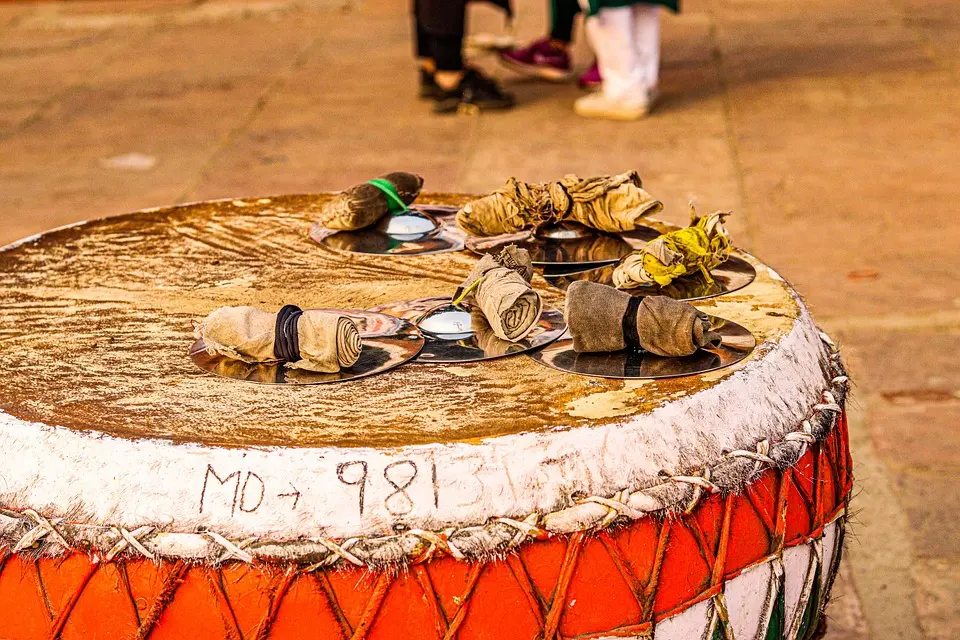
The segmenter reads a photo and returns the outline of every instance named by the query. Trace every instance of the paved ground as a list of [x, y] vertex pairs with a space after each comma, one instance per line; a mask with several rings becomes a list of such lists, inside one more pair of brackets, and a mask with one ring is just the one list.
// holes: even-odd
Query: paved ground
[[[691, 198], [705, 210], [734, 209], [737, 242], [773, 264], [804, 293], [820, 322], [841, 341], [857, 385], [851, 418], [859, 483], [857, 523], [832, 615], [831, 639], [960, 638], [960, 302], [960, 228], [955, 223], [960, 195], [960, 16], [954, 0], [688, 0], [684, 14], [665, 20], [662, 106], [650, 119], [633, 125], [582, 121], [570, 111], [576, 88], [527, 82], [503, 74], [524, 104], [509, 115], [436, 118], [415, 98], [404, 2], [326, 0], [233, 2], [130, 1], [0, 5], [0, 244], [67, 222], [157, 205], [207, 198], [337, 188], [394, 167], [419, 170], [432, 190], [490, 190], [511, 174], [537, 181], [572, 171], [588, 173], [639, 168], [648, 189], [664, 200], [671, 219], [682, 221]], [[523, 38], [541, 31], [545, 1], [522, 0], [517, 30]], [[490, 9], [476, 6], [473, 30], [497, 30], [501, 22]]]

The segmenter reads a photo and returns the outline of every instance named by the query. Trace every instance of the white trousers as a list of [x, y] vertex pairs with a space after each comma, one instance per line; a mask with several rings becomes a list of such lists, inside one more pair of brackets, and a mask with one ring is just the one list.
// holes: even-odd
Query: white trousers
[[591, 46], [596, 54], [603, 83], [602, 89], [605, 95], [612, 100], [645, 101], [648, 91], [657, 86], [659, 77], [660, 55], [660, 6], [638, 3], [627, 7], [604, 8], [586, 20], [586, 32]]

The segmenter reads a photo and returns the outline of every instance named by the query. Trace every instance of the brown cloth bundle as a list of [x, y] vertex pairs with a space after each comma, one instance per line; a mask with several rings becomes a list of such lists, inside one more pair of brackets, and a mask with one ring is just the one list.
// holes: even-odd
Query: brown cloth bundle
[[702, 347], [718, 347], [722, 337], [711, 330], [708, 316], [691, 305], [662, 296], [638, 298], [611, 287], [586, 281], [578, 281], [571, 284], [567, 291], [565, 316], [576, 352], [615, 352], [629, 347], [640, 348], [659, 356], [674, 357], [691, 355]]
[[539, 294], [530, 284], [533, 274], [532, 262], [527, 251], [510, 245], [495, 256], [486, 254], [476, 265], [458, 291], [455, 301], [470, 310], [478, 309], [483, 313], [493, 332], [498, 338], [515, 343], [527, 336], [539, 320], [542, 312], [542, 301]]
[[[195, 337], [204, 341], [207, 352], [246, 362], [274, 363], [284, 360], [276, 352], [277, 313], [266, 312], [253, 307], [220, 307], [195, 326]], [[359, 332], [352, 319], [338, 314], [319, 311], [304, 311], [296, 322], [296, 332], [299, 345], [299, 360], [285, 362], [287, 367], [323, 373], [334, 373], [351, 366], [359, 359], [362, 344]]]
[[457, 215], [457, 224], [472, 236], [488, 236], [517, 232], [525, 229], [571, 221], [606, 232], [617, 233], [637, 229], [641, 218], [662, 209], [662, 203], [643, 190], [641, 179], [635, 170], [623, 174], [582, 179], [574, 175], [568, 175], [558, 182], [544, 183], [526, 183], [510, 178], [504, 187], [490, 195], [467, 204]]
[[[339, 230], [356, 230], [373, 225], [392, 209], [399, 208], [399, 203], [394, 202], [384, 191], [371, 183], [367, 182], [354, 186], [337, 194], [322, 206], [317, 220], [322, 227]], [[393, 172], [379, 178], [392, 185], [404, 205], [409, 205], [418, 197], [423, 184], [423, 178], [415, 174], [404, 172]]]

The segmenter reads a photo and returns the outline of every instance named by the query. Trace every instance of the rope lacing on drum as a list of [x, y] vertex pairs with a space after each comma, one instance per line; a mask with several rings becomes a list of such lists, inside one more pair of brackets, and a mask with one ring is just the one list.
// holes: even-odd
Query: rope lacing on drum
[[596, 526], [599, 529], [605, 528], [611, 524], [617, 517], [624, 516], [634, 519], [638, 519], [646, 515], [646, 513], [630, 507], [627, 503], [631, 495], [628, 489], [623, 489], [610, 498], [606, 498], [598, 496], [591, 496], [576, 501], [577, 504], [594, 503], [607, 507], [608, 511]]
[[507, 525], [517, 529], [517, 533], [511, 541], [511, 546], [516, 546], [523, 542], [528, 537], [539, 540], [546, 539], [550, 535], [548, 531], [539, 527], [540, 517], [539, 513], [530, 513], [523, 521], [519, 521], [504, 517], [496, 518], [495, 522]]
[[[338, 545], [336, 542], [326, 538], [321, 538], [317, 541], [332, 552], [331, 559], [340, 558], [358, 566], [363, 566], [366, 564], [348, 550], [358, 542], [358, 538], [351, 538]], [[333, 562], [328, 563], [333, 565]]]
[[121, 539], [105, 554], [105, 559], [108, 563], [129, 547], [133, 547], [137, 552], [150, 559], [156, 561], [157, 559], [156, 555], [145, 547], [140, 541], [155, 531], [156, 527], [147, 525], [140, 527], [131, 532], [126, 529], [118, 527], [111, 527], [111, 532]]
[[758, 474], [765, 465], [772, 467], [776, 467], [776, 462], [769, 456], [770, 448], [769, 440], [763, 439], [756, 444], [756, 451], [738, 450], [734, 450], [727, 453], [727, 457], [751, 459], [755, 461], [754, 467], [752, 475]]
[[690, 476], [678, 475], [670, 476], [669, 479], [676, 483], [685, 484], [693, 486], [693, 494], [691, 499], [684, 509], [684, 513], [690, 513], [696, 506], [700, 500], [705, 489], [712, 494], [720, 492], [719, 487], [713, 483], [710, 478], [712, 474], [711, 468], [706, 468], [701, 476]]
[[18, 542], [13, 549], [14, 553], [33, 546], [45, 538], [52, 538], [66, 550], [72, 550], [71, 546], [55, 527], [55, 524], [62, 522], [63, 518], [55, 518], [52, 522], [34, 510], [32, 509], [27, 509], [22, 512], [35, 522], [36, 526], [25, 534]]
[[252, 543], [256, 539], [248, 539], [236, 544], [217, 533], [209, 530], [201, 531], [201, 535], [218, 544], [224, 549], [224, 553], [217, 559], [218, 564], [230, 559], [236, 559], [246, 563], [250, 563], [254, 561], [253, 556], [242, 548]]

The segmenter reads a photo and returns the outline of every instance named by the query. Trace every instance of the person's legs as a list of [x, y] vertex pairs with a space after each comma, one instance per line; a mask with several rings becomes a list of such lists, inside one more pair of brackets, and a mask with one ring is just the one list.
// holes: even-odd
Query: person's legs
[[576, 16], [580, 11], [579, 0], [551, 0], [551, 25], [550, 38], [557, 46], [567, 46], [572, 42], [572, 38], [574, 23]]
[[436, 81], [443, 89], [448, 90], [455, 86], [463, 78], [464, 68], [462, 54], [462, 46], [465, 29], [466, 11], [466, 0], [416, 0], [418, 33], [422, 30], [428, 44], [427, 48], [436, 68], [435, 77]]
[[466, 0], [417, 0], [418, 24], [422, 29], [428, 43], [431, 58], [435, 66], [433, 77], [436, 84], [436, 93], [430, 96], [434, 99], [434, 110], [439, 113], [454, 112], [463, 107], [483, 110], [502, 109], [512, 107], [515, 101], [512, 95], [503, 91], [497, 83], [476, 70], [465, 66], [462, 52], [466, 18]]
[[414, 53], [419, 72], [419, 97], [424, 98], [435, 98], [440, 90], [435, 81], [436, 66], [433, 55], [431, 38], [419, 21], [419, 8], [420, 0], [414, 0], [413, 5]]
[[560, 81], [568, 79], [572, 72], [572, 64], [568, 50], [572, 37], [574, 21], [580, 10], [578, 0], [551, 0], [551, 31], [549, 37], [537, 40], [525, 47], [508, 50], [500, 53], [500, 61], [509, 68], [519, 73], [552, 81]]
[[574, 105], [575, 112], [585, 117], [627, 120], [639, 119], [648, 113], [651, 100], [644, 80], [646, 65], [642, 64], [638, 53], [635, 6], [631, 6], [603, 8], [595, 15], [589, 17], [586, 22], [586, 31], [597, 58], [602, 84], [600, 92], [579, 98]]
[[605, 8], [586, 20], [586, 32], [590, 43], [596, 55], [603, 82], [602, 90], [604, 95], [611, 100], [620, 100], [625, 99], [637, 93], [638, 89], [636, 69], [636, 50], [634, 44], [634, 27], [633, 6]]
[[659, 75], [661, 48], [660, 31], [660, 8], [656, 5], [640, 3], [633, 6], [634, 18], [634, 42], [635, 46], [638, 80], [648, 91], [655, 90], [659, 82]]

